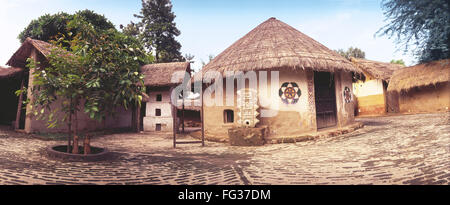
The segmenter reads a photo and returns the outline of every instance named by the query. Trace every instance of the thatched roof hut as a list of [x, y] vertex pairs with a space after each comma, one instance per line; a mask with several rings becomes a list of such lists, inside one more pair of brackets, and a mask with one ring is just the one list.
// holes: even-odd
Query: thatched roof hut
[[333, 72], [337, 70], [352, 71], [359, 72], [350, 61], [311, 38], [292, 27], [272, 17], [259, 25], [216, 57], [202, 69], [203, 73], [210, 71], [220, 71], [223, 75], [225, 71], [250, 71], [280, 69], [311, 69], [317, 71], [322, 71]]
[[40, 55], [46, 57], [50, 54], [53, 49], [59, 49], [59, 48], [49, 43], [43, 41], [32, 39], [28, 37], [22, 45], [13, 55], [6, 64], [10, 66], [25, 68], [27, 64], [26, 60], [30, 57], [32, 49], [33, 48], [34, 48], [38, 51]]
[[149, 64], [141, 67], [141, 71], [145, 76], [144, 81], [144, 85], [147, 86], [161, 87], [164, 86], [172, 86], [180, 84], [182, 80], [174, 82], [172, 80], [174, 74], [177, 79], [183, 79], [185, 72], [191, 73], [190, 62], [173, 62], [171, 63], [167, 63]]
[[24, 70], [23, 68], [18, 68], [12, 67], [8, 68], [2, 67], [0, 65], [0, 79], [4, 79], [16, 76], [19, 76], [23, 74]]
[[450, 82], [450, 59], [444, 59], [446, 60], [435, 61], [427, 63], [414, 66], [408, 67], [395, 71], [391, 79], [389, 84], [388, 91], [406, 91], [412, 88], [438, 84], [439, 83]]
[[395, 70], [397, 70], [402, 68], [405, 66], [398, 64], [388, 63], [370, 60], [363, 59], [359, 58], [351, 58], [351, 62], [359, 69], [373, 78], [377, 79], [381, 79], [385, 81], [389, 81], [391, 77]]

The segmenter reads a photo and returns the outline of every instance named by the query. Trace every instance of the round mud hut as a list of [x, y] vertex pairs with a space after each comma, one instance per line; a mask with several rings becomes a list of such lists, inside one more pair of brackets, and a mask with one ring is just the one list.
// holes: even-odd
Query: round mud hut
[[[229, 131], [235, 128], [265, 127], [264, 141], [280, 138], [300, 136], [309, 133], [316, 133], [324, 129], [328, 130], [339, 129], [354, 124], [354, 100], [352, 96], [352, 78], [354, 72], [362, 73], [350, 61], [294, 28], [274, 18], [270, 18], [255, 28], [213, 59], [197, 74], [203, 77], [203, 83], [207, 85], [204, 94], [204, 130], [206, 139], [213, 139], [227, 142]], [[245, 86], [244, 90], [239, 90], [237, 73], [242, 74]], [[223, 96], [216, 94], [222, 88]], [[212, 93], [210, 98], [206, 97], [208, 92]], [[256, 89], [250, 89], [256, 83]], [[218, 83], [222, 83], [223, 87], [217, 86]], [[257, 83], [251, 81], [256, 77]], [[223, 101], [216, 99], [222, 97]], [[222, 79], [216, 77], [221, 75]], [[207, 80], [212, 78], [216, 80]]]

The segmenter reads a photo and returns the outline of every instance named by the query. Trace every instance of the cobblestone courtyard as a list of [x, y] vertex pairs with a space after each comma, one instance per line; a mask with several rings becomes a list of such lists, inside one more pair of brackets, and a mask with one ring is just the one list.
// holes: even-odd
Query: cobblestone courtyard
[[365, 127], [349, 134], [306, 142], [279, 144], [256, 147], [232, 147], [225, 144], [208, 142], [204, 148], [196, 144], [188, 145], [179, 145], [176, 150], [172, 148], [171, 136], [150, 134], [116, 134], [92, 139], [92, 146], [106, 147], [114, 153], [110, 160], [99, 162], [64, 162], [47, 158], [44, 151], [47, 146], [55, 144], [64, 144], [64, 141], [46, 141], [13, 134], [9, 131], [0, 131], [0, 184], [446, 184], [450, 184], [450, 113], [403, 115], [371, 118], [357, 118], [365, 123]]

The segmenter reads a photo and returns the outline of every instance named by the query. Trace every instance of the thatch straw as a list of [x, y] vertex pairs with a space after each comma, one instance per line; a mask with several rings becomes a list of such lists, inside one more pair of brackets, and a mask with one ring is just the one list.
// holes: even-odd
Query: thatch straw
[[190, 73], [190, 62], [174, 62], [172, 63], [167, 63], [149, 64], [141, 67], [141, 72], [145, 75], [144, 82], [144, 86], [153, 86], [157, 87], [166, 86], [171, 86], [179, 84], [183, 81], [181, 80], [176, 82], [171, 82], [174, 73], [179, 74], [182, 80], [185, 72]]
[[450, 82], [450, 59], [444, 59], [446, 60], [435, 61], [427, 63], [409, 67], [403, 68], [399, 70], [395, 71], [391, 79], [388, 87], [388, 91], [406, 91], [412, 88], [438, 84], [439, 83]]
[[351, 61], [354, 65], [365, 73], [371, 76], [372, 78], [386, 80], [384, 81], [389, 81], [394, 71], [402, 68], [405, 66], [398, 64], [388, 63], [369, 60], [358, 58], [351, 58]]
[[59, 48], [49, 43], [42, 41], [29, 38], [27, 38], [23, 44], [21, 46], [13, 55], [6, 64], [10, 66], [25, 68], [26, 64], [27, 65], [26, 61], [31, 55], [32, 48], [35, 48], [39, 53], [45, 57], [46, 57], [50, 54], [53, 49], [59, 49]]
[[19, 68], [11, 67], [10, 68], [0, 67], [0, 79], [4, 79], [16, 76], [22, 75], [24, 71], [24, 69], [23, 68]]
[[284, 69], [310, 69], [318, 71], [322, 71], [333, 72], [337, 70], [353, 71], [359, 72], [348, 60], [311, 38], [292, 27], [274, 18], [270, 18], [258, 26], [221, 53], [216, 57], [202, 69], [203, 73], [210, 71], [218, 71], [223, 74], [226, 71], [246, 71]]

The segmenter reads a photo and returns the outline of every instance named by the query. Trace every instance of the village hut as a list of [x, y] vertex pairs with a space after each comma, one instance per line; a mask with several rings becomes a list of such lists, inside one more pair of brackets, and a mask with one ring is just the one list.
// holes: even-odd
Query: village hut
[[[194, 78], [201, 74], [204, 82], [213, 82], [207, 78], [213, 78], [215, 72], [227, 78], [234, 73], [242, 71], [247, 74], [251, 71], [257, 72], [257, 92], [251, 91], [251, 82], [246, 82], [244, 90], [237, 90], [236, 81], [223, 80], [224, 103], [216, 104], [214, 99], [203, 98], [204, 120], [204, 135], [208, 138], [227, 138], [228, 130], [238, 127], [267, 127], [266, 139], [299, 135], [309, 132], [314, 132], [327, 128], [340, 128], [352, 124], [354, 120], [354, 101], [352, 97], [352, 72], [359, 72], [350, 61], [294, 28], [274, 18], [271, 18], [262, 23], [217, 56], [200, 71]], [[267, 72], [267, 83], [263, 83], [261, 75], [263, 71]], [[233, 86], [234, 91], [230, 96], [226, 91], [228, 86]], [[235, 102], [231, 105], [225, 102], [231, 99]], [[274, 76], [278, 74], [278, 81], [273, 82]], [[252, 106], [257, 110], [252, 110]], [[256, 115], [256, 119], [251, 118]], [[267, 115], [263, 116], [264, 111]]]
[[405, 66], [398, 64], [388, 63], [358, 58], [351, 58], [351, 62], [360, 70], [362, 71], [363, 77], [356, 79], [353, 85], [353, 92], [355, 96], [355, 115], [382, 115], [388, 112], [398, 112], [397, 108], [398, 106], [398, 98], [396, 95], [388, 94], [387, 89], [390, 79], [394, 71], [402, 68]]
[[[12, 116], [10, 113], [7, 120], [13, 121], [14, 127], [18, 131], [22, 130], [27, 133], [40, 132], [66, 132], [68, 127], [62, 126], [55, 128], [48, 128], [47, 122], [43, 120], [38, 120], [31, 112], [32, 108], [30, 105], [33, 100], [32, 89], [34, 87], [32, 74], [36, 68], [27, 68], [27, 59], [30, 58], [34, 59], [39, 62], [41, 68], [48, 65], [47, 57], [53, 49], [58, 49], [57, 47], [43, 41], [27, 38], [20, 47], [7, 62], [7, 65], [14, 67], [16, 74], [21, 73], [16, 81], [19, 86], [15, 85], [2, 92], [8, 93], [8, 95], [14, 94], [15, 90], [23, 89], [27, 90], [26, 95], [21, 94], [18, 98], [10, 100], [9, 106], [3, 106], [0, 108], [2, 113], [14, 110], [16, 111], [16, 115]], [[82, 132], [104, 129], [127, 129], [132, 128], [132, 119], [133, 111], [129, 109], [117, 108], [115, 117], [107, 117], [104, 122], [101, 123], [90, 118], [83, 111], [83, 106], [78, 113], [78, 130]], [[62, 99], [59, 99], [50, 106], [51, 109], [56, 109], [61, 105]], [[22, 102], [27, 100], [28, 98], [30, 102], [25, 109], [22, 109], [23, 105]], [[62, 118], [63, 113], [59, 113], [54, 116], [54, 118]], [[0, 78], [1, 83], [6, 82], [4, 79]], [[60, 50], [61, 53], [67, 53], [67, 51]]]
[[388, 92], [398, 93], [399, 99], [399, 109], [401, 113], [439, 112], [448, 111], [450, 106], [450, 59], [446, 59], [444, 60], [440, 60], [408, 67], [395, 71], [390, 81], [388, 88]]
[[172, 103], [171, 96], [172, 90], [183, 82], [187, 74], [190, 76], [191, 71], [189, 62], [174, 62], [170, 63], [165, 63], [149, 64], [141, 67], [141, 72], [145, 75], [144, 84], [146, 87], [148, 97], [147, 98], [141, 109], [142, 127], [144, 131], [173, 132], [174, 119], [177, 127], [180, 122], [178, 116], [183, 114], [181, 113], [177, 114], [177, 107]]

